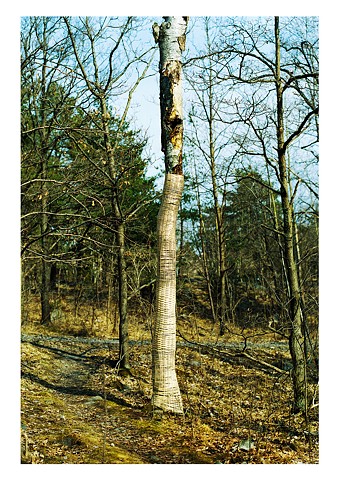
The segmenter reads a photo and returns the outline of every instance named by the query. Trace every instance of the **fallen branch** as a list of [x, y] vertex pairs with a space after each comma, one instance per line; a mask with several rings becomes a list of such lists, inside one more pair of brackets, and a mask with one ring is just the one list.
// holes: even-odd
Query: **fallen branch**
[[279, 368], [260, 359], [256, 358], [244, 351], [237, 351], [234, 353], [224, 350], [219, 349], [219, 348], [208, 345], [190, 340], [184, 337], [184, 336], [178, 329], [178, 333], [184, 340], [184, 341], [190, 344], [207, 349], [226, 355], [230, 357], [245, 357], [251, 360], [275, 371], [280, 374], [288, 375], [288, 372]]
[[242, 352], [238, 355], [240, 356], [244, 356], [255, 362], [272, 369], [281, 374], [285, 374], [287, 375], [290, 373], [277, 367], [262, 360], [256, 358], [252, 356], [245, 352]]

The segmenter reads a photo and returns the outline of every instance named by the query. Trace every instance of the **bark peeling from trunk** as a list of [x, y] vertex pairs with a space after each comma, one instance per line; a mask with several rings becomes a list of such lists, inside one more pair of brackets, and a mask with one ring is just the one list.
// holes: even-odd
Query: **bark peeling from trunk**
[[185, 34], [187, 26], [188, 17], [164, 17], [165, 21], [161, 24], [159, 32], [160, 60], [160, 97], [161, 119], [161, 136], [162, 150], [165, 155], [165, 165], [166, 173], [182, 174], [182, 152], [183, 130], [182, 87], [182, 72], [181, 55], [185, 45]]
[[184, 185], [184, 178], [182, 174], [183, 113], [182, 104], [182, 73], [181, 54], [185, 47], [185, 34], [189, 17], [163, 17], [165, 21], [160, 26], [153, 24], [154, 39], [159, 43], [160, 55], [160, 88], [161, 132], [162, 150], [165, 155], [165, 168], [166, 172], [161, 206], [159, 211], [157, 228], [158, 246], [157, 272], [156, 307], [156, 320], [153, 334], [152, 357], [153, 395], [152, 402], [154, 407], [162, 410], [182, 414], [183, 406], [175, 369], [176, 335], [176, 223]]

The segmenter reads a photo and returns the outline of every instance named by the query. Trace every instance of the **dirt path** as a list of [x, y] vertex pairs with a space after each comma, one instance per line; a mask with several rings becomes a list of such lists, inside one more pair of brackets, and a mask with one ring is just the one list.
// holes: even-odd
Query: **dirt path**
[[[151, 355], [149, 342], [134, 342], [130, 345], [134, 377], [121, 377], [110, 362], [117, 356], [117, 340], [22, 334], [22, 416], [23, 462], [30, 463], [184, 463], [316, 463], [318, 452], [317, 439], [313, 432], [306, 433], [302, 418], [290, 415], [292, 393], [289, 379], [252, 363], [246, 358], [227, 358], [214, 352], [194, 349], [192, 345], [182, 344], [178, 350], [178, 376], [185, 406], [185, 416], [153, 415], [150, 405], [151, 393]], [[286, 350], [277, 346], [265, 355], [276, 359], [277, 352], [287, 356]], [[255, 447], [248, 450], [240, 447], [250, 435]], [[312, 430], [317, 431], [317, 417], [313, 411]], [[229, 348], [235, 348], [235, 344], [229, 344]]]

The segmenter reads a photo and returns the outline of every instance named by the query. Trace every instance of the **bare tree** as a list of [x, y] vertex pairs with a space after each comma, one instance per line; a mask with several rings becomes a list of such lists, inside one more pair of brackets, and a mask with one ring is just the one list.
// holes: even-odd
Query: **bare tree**
[[[186, 68], [185, 73], [191, 92], [191, 107], [189, 113], [189, 130], [186, 135], [187, 144], [191, 147], [192, 155], [198, 157], [200, 166], [204, 172], [203, 183], [206, 194], [211, 196], [215, 219], [216, 265], [216, 271], [213, 275], [214, 279], [214, 299], [215, 305], [212, 309], [219, 322], [221, 335], [225, 334], [225, 326], [233, 317], [233, 310], [228, 276], [225, 213], [227, 193], [231, 179], [231, 169], [233, 165], [231, 122], [226, 121], [220, 122], [220, 111], [226, 102], [229, 94], [227, 85], [220, 85], [220, 81], [216, 76], [216, 72], [220, 73], [225, 67], [216, 65], [214, 47], [215, 39], [218, 35], [218, 30], [213, 28], [214, 26], [210, 18], [205, 18], [203, 23], [205, 36], [204, 54], [194, 60], [193, 65], [193, 70]], [[210, 293], [212, 288], [210, 283], [207, 287]], [[197, 177], [197, 169], [195, 164], [194, 173]], [[225, 129], [225, 122], [230, 127]]]
[[274, 173], [281, 200], [283, 224], [281, 229], [277, 224], [276, 229], [282, 249], [282, 267], [285, 275], [286, 289], [286, 309], [289, 321], [290, 339], [290, 349], [293, 365], [294, 411], [307, 412], [307, 385], [305, 339], [305, 320], [302, 309], [301, 287], [298, 272], [297, 243], [294, 210], [299, 186], [302, 182], [308, 191], [313, 193], [312, 183], [304, 176], [311, 167], [296, 175], [289, 159], [297, 155], [305, 159], [304, 163], [313, 161], [316, 157], [318, 100], [318, 73], [316, 55], [317, 36], [311, 21], [306, 20], [306, 27], [298, 38], [292, 27], [298, 19], [284, 19], [284, 28], [281, 32], [279, 17], [275, 17], [272, 29], [272, 19], [265, 19], [256, 25], [240, 21], [231, 26], [236, 34], [231, 38], [224, 37], [224, 43], [226, 47], [222, 54], [220, 49], [217, 55], [221, 64], [227, 62], [227, 75], [217, 75], [227, 81], [234, 82], [235, 89], [242, 87], [243, 99], [235, 103], [236, 113], [248, 128], [239, 142], [238, 154], [252, 161], [255, 157], [264, 159], [267, 167]]
[[[279, 291], [276, 296], [280, 303], [282, 315], [280, 321], [286, 323], [290, 333], [290, 350], [293, 363], [294, 407], [296, 411], [307, 409], [307, 398], [306, 357], [304, 336], [307, 329], [305, 316], [302, 307], [301, 269], [298, 265], [298, 241], [295, 223], [298, 205], [305, 205], [309, 196], [317, 196], [315, 183], [311, 177], [316, 169], [318, 130], [318, 82], [316, 17], [284, 18], [281, 32], [279, 28], [279, 18], [262, 17], [251, 19], [229, 17], [225, 19], [214, 19], [218, 34], [213, 39], [213, 45], [207, 43], [205, 49], [189, 59], [185, 64], [194, 66], [191, 82], [194, 93], [200, 104], [200, 110], [191, 114], [194, 138], [188, 138], [202, 158], [206, 158], [210, 167], [219, 255], [218, 275], [222, 281], [221, 274], [225, 267], [220, 248], [225, 241], [225, 221], [222, 217], [222, 191], [228, 179], [216, 174], [216, 143], [218, 123], [223, 124], [223, 144], [228, 146], [226, 157], [235, 159], [237, 164], [250, 173], [254, 165], [260, 176], [252, 177], [270, 191], [272, 195], [279, 195], [282, 222], [278, 218], [274, 201], [271, 202], [270, 218], [275, 222], [269, 226], [279, 248], [281, 263], [280, 267], [281, 275], [274, 274], [274, 280], [279, 280]], [[216, 179], [221, 186], [218, 197], [214, 192], [218, 191]], [[225, 298], [220, 298], [220, 306], [225, 305]], [[227, 169], [227, 163], [223, 159], [223, 167]], [[211, 19], [205, 19], [206, 26]], [[268, 181], [263, 181], [266, 175]]]
[[[280, 187], [284, 225], [284, 257], [286, 264], [288, 282], [290, 294], [289, 297], [289, 308], [291, 329], [290, 340], [290, 348], [293, 364], [294, 408], [295, 411], [307, 411], [307, 391], [306, 360], [304, 348], [305, 343], [301, 305], [301, 293], [298, 274], [297, 264], [297, 260], [295, 256], [295, 238], [293, 212], [293, 204], [291, 200], [286, 157], [287, 141], [285, 137], [283, 93], [284, 89], [281, 74], [281, 54], [279, 24], [279, 17], [275, 17], [275, 33], [276, 61], [275, 65], [276, 85], [277, 113], [277, 131], [278, 163], [280, 178]], [[300, 129], [304, 128], [300, 125]]]
[[[101, 133], [102, 141], [101, 146], [105, 159], [103, 164], [92, 162], [94, 167], [101, 171], [110, 182], [115, 236], [117, 245], [119, 302], [119, 317], [120, 367], [126, 370], [130, 369], [128, 343], [128, 289], [125, 252], [126, 220], [134, 214], [138, 206], [127, 213], [122, 211], [119, 196], [118, 184], [122, 174], [118, 153], [119, 145], [134, 91], [145, 76], [153, 57], [147, 57], [149, 51], [145, 50], [138, 53], [134, 50], [131, 39], [136, 27], [134, 17], [114, 19], [79, 18], [76, 28], [72, 25], [73, 19], [64, 17], [76, 60], [77, 67], [86, 87], [86, 94], [92, 98], [98, 109], [97, 127]], [[126, 103], [113, 139], [110, 130], [110, 122], [111, 114], [109, 106], [109, 102], [112, 92], [122, 94], [128, 92]], [[136, 68], [137, 76], [129, 74], [142, 59], [144, 63], [140, 73]], [[124, 60], [121, 59], [120, 52], [124, 52]], [[111, 32], [117, 32], [113, 38]], [[102, 167], [107, 164], [108, 170]]]
[[[66, 137], [60, 124], [69, 118], [74, 105], [71, 95], [74, 85], [74, 79], [68, 75], [69, 71], [65, 66], [68, 51], [66, 47], [65, 38], [58, 17], [24, 17], [22, 22], [21, 57], [22, 91], [22, 181], [22, 242], [23, 266], [24, 267], [26, 253], [41, 260], [41, 280], [40, 284], [41, 304], [41, 323], [50, 324], [51, 316], [50, 289], [51, 255], [56, 252], [51, 242], [52, 226], [52, 216], [49, 211], [50, 206], [57, 197], [61, 199], [65, 195], [61, 189], [66, 182], [58, 181], [53, 172], [59, 161], [60, 146]], [[26, 172], [30, 175], [27, 179]]]

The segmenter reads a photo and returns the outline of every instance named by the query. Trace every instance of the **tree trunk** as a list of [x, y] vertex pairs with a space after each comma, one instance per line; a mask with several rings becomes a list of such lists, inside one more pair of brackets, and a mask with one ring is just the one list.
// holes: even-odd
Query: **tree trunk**
[[46, 325], [50, 323], [51, 319], [50, 296], [49, 271], [49, 267], [47, 262], [42, 257], [42, 272], [41, 295], [41, 323]]
[[294, 412], [302, 411], [307, 412], [307, 383], [304, 344], [303, 325], [302, 318], [301, 301], [297, 265], [294, 253], [293, 207], [289, 193], [289, 188], [287, 167], [286, 160], [286, 149], [284, 137], [284, 129], [283, 88], [280, 73], [280, 46], [279, 23], [279, 17], [275, 17], [276, 62], [276, 80], [277, 102], [277, 125], [278, 157], [280, 180], [280, 188], [283, 214], [284, 230], [284, 258], [286, 266], [289, 291], [289, 312], [291, 333], [289, 341], [293, 367], [292, 373], [294, 394]]
[[175, 369], [176, 333], [176, 221], [184, 183], [183, 175], [167, 174], [166, 176], [161, 206], [158, 217], [157, 233], [158, 238], [157, 278], [156, 301], [156, 320], [153, 338], [153, 405], [161, 409], [178, 413], [182, 413], [182, 402]]
[[217, 304], [218, 306], [217, 311], [219, 319], [220, 329], [220, 336], [224, 335], [225, 331], [226, 307], [226, 262], [225, 239], [225, 231], [223, 223], [223, 219], [222, 208], [219, 203], [218, 192], [216, 166], [215, 150], [214, 129], [213, 96], [212, 75], [212, 70], [210, 67], [209, 72], [208, 96], [209, 108], [208, 124], [209, 126], [209, 160], [211, 175], [214, 205], [216, 220], [218, 255], [218, 272], [219, 282], [217, 294], [218, 301]]
[[116, 237], [118, 256], [117, 254], [118, 274], [118, 284], [119, 300], [118, 304], [119, 314], [119, 354], [120, 368], [126, 370], [130, 369], [129, 359], [128, 310], [128, 291], [125, 254], [125, 222], [120, 207], [116, 182], [117, 174], [117, 170], [115, 154], [115, 147], [111, 144], [108, 118], [110, 117], [107, 109], [107, 101], [105, 97], [101, 97], [100, 103], [103, 121], [103, 132], [105, 148], [108, 161], [110, 175], [112, 183], [112, 205], [114, 220], [116, 227]]
[[[48, 193], [44, 182], [42, 182], [41, 195], [41, 206], [42, 210], [41, 219], [41, 263], [42, 261], [41, 268], [41, 323], [46, 325], [50, 323], [51, 319], [50, 294], [50, 269], [48, 261], [47, 263], [48, 248], [46, 236], [48, 232], [48, 217], [46, 213], [47, 209], [47, 197]], [[47, 162], [44, 157], [42, 160], [42, 178], [47, 178]]]
[[129, 338], [128, 331], [128, 316], [127, 311], [128, 305], [127, 276], [126, 272], [125, 249], [125, 232], [124, 223], [121, 221], [118, 226], [117, 238], [118, 250], [118, 275], [119, 297], [119, 315], [120, 319], [119, 328], [119, 350], [120, 368], [126, 370], [130, 369], [129, 358], [129, 347], [128, 342]]
[[210, 94], [209, 92], [209, 109], [210, 113], [209, 118], [209, 143], [210, 165], [214, 206], [216, 218], [217, 241], [218, 253], [218, 272], [219, 282], [217, 294], [217, 310], [220, 326], [220, 335], [224, 335], [225, 331], [226, 305], [226, 262], [225, 239], [225, 234], [223, 222], [222, 208], [219, 203], [216, 170], [215, 153], [213, 133], [213, 99], [211, 83], [209, 85]]
[[49, 222], [47, 213], [48, 201], [48, 193], [46, 180], [48, 175], [47, 169], [48, 165], [48, 156], [47, 135], [46, 102], [47, 88], [46, 84], [47, 72], [47, 40], [46, 36], [47, 20], [44, 20], [43, 39], [43, 62], [41, 74], [41, 160], [41, 212], [41, 238], [42, 266], [41, 289], [41, 324], [49, 324], [51, 320], [50, 293], [50, 268], [47, 261], [48, 251], [48, 239], [47, 241], [48, 225]]
[[214, 325], [217, 321], [217, 316], [214, 304], [212, 289], [212, 284], [209, 272], [207, 259], [207, 255], [205, 243], [206, 232], [202, 212], [200, 196], [200, 192], [198, 178], [195, 159], [194, 161], [195, 181], [196, 185], [196, 189], [197, 203], [199, 219], [199, 232], [201, 244], [201, 248], [203, 267], [206, 283], [208, 294], [210, 306]]
[[185, 39], [188, 17], [163, 17], [165, 21], [160, 26], [153, 24], [154, 41], [159, 42], [160, 56], [160, 96], [162, 140], [162, 150], [165, 155], [165, 165], [166, 173], [162, 201], [158, 217], [157, 233], [158, 239], [158, 254], [156, 300], [156, 319], [152, 346], [153, 406], [165, 411], [177, 413], [183, 413], [183, 406], [175, 369], [176, 333], [176, 222], [184, 184], [182, 169], [183, 119], [182, 104], [181, 54], [185, 47]]

